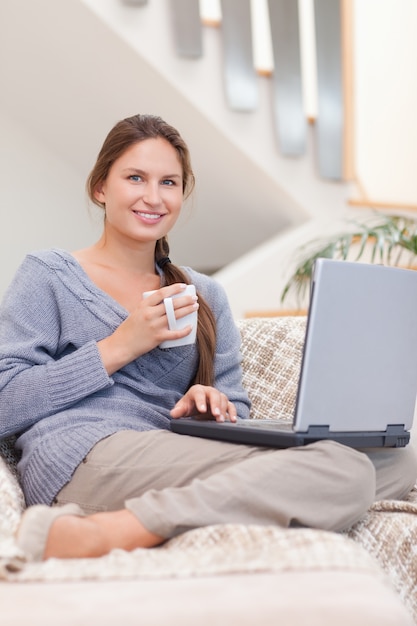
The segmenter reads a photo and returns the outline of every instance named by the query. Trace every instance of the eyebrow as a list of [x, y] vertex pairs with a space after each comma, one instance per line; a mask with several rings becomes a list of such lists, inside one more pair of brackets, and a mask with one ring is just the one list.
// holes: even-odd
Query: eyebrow
[[[142, 175], [147, 175], [147, 172], [143, 170], [135, 168], [129, 167], [121, 171], [124, 173], [132, 173]], [[166, 174], [161, 177], [162, 178], [175, 178], [182, 179], [182, 175], [178, 174]]]

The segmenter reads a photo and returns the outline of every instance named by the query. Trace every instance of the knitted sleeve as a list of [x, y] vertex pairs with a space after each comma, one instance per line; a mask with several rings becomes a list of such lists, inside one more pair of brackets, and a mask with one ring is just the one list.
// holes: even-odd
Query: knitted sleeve
[[71, 307], [71, 301], [68, 295], [59, 294], [59, 281], [54, 280], [53, 270], [28, 256], [21, 265], [3, 299], [0, 309], [0, 438], [23, 431], [34, 423], [74, 404], [81, 399], [99, 390], [112, 385], [113, 381], [107, 374], [100, 357], [96, 342], [90, 340], [78, 347], [60, 345], [61, 310], [64, 306]]

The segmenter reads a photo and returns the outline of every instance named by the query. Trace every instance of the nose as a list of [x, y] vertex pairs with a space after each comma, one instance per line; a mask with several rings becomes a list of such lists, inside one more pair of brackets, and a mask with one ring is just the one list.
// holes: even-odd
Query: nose
[[159, 205], [161, 203], [161, 199], [160, 188], [158, 183], [149, 181], [146, 185], [145, 191], [143, 197], [143, 201], [147, 204], [153, 206]]

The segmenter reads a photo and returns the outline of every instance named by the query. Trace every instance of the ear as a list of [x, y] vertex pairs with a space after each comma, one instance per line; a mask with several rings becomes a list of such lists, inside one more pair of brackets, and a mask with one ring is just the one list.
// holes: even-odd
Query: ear
[[105, 203], [105, 195], [103, 190], [103, 186], [101, 183], [94, 191], [94, 198], [99, 202], [103, 204]]

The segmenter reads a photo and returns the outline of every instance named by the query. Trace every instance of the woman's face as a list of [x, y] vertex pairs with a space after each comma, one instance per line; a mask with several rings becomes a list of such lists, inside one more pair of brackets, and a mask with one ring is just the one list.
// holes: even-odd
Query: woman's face
[[179, 216], [183, 200], [183, 175], [181, 163], [177, 152], [169, 142], [162, 138], [152, 138], [136, 143], [126, 150], [113, 164], [106, 179], [95, 191], [95, 198], [105, 206], [106, 214], [105, 228], [107, 235], [112, 231], [138, 242], [154, 242], [164, 236], [171, 230]]

